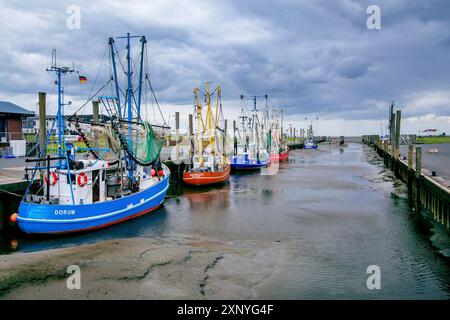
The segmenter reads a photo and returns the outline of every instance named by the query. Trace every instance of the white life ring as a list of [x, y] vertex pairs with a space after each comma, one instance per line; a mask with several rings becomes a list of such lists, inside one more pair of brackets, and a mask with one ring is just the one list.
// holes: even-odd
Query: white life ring
[[[58, 178], [55, 172], [51, 172], [50, 175], [50, 185], [52, 186], [56, 185], [56, 184], [58, 180]], [[46, 175], [44, 178], [44, 182], [47, 184], [48, 183], [48, 179]]]
[[83, 172], [81, 173], [77, 176], [77, 183], [79, 187], [83, 187], [87, 184], [88, 180], [88, 177], [86, 173]]

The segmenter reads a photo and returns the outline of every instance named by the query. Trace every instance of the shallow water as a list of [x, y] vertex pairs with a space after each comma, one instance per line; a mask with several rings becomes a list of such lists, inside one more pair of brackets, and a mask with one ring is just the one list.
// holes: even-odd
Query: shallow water
[[[358, 143], [351, 143], [346, 148], [323, 146], [318, 150], [305, 150], [293, 151], [289, 163], [281, 163], [278, 175], [266, 176], [256, 173], [232, 175], [229, 183], [220, 187], [203, 189], [184, 189], [182, 194], [172, 196], [166, 200], [164, 206], [152, 214], [99, 231], [61, 238], [42, 238], [15, 236], [12, 242], [17, 251], [34, 251], [90, 243], [111, 238], [198, 235], [206, 238], [237, 242], [251, 240], [275, 241], [285, 245], [288, 254], [282, 271], [273, 276], [263, 298], [312, 299], [415, 298], [430, 299], [434, 298], [445, 299], [450, 297], [450, 265], [448, 259], [442, 256], [430, 241], [429, 227], [416, 219], [408, 209], [404, 184], [393, 179], [391, 174], [382, 167], [382, 163], [372, 150]], [[381, 290], [368, 290], [366, 286], [366, 268], [370, 265], [378, 265], [381, 269]]]

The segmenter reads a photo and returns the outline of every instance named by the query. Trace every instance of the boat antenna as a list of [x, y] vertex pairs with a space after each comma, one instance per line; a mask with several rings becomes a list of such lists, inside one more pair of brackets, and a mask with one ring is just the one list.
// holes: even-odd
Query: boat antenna
[[[58, 128], [57, 126], [58, 140], [58, 168], [66, 168], [67, 166], [68, 172], [69, 184], [72, 186], [72, 184], [70, 172], [70, 167], [68, 164], [69, 160], [66, 152], [65, 156], [63, 150], [67, 149], [62, 147], [65, 143], [64, 136], [64, 122], [62, 113], [62, 109], [64, 105], [62, 98], [63, 94], [62, 81], [62, 75], [69, 74], [75, 72], [75, 70], [67, 67], [58, 66], [56, 62], [56, 49], [53, 49], [52, 56], [52, 66], [45, 71], [51, 72], [55, 72], [57, 77], [56, 83], [58, 87], [58, 108], [56, 117]], [[72, 202], [75, 203], [74, 198], [73, 190], [72, 187], [70, 189], [71, 190]], [[65, 157], [65, 162], [63, 165], [62, 161]]]

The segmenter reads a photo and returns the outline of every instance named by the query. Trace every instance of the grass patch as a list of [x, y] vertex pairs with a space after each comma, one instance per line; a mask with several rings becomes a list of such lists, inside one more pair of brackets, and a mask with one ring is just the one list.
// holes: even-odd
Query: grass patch
[[423, 144], [435, 144], [450, 143], [450, 136], [423, 136], [421, 137], [417, 137], [416, 139], [416, 143]]

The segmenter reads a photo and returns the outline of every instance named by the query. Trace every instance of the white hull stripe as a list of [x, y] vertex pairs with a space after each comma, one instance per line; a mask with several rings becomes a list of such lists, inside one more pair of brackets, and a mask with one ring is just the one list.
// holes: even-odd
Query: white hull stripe
[[[183, 176], [183, 180], [190, 180], [207, 179], [213, 179], [224, 178], [229, 174], [227, 173], [224, 174], [220, 176], [206, 177], [198, 176], [200, 177], [190, 178], [184, 178]], [[194, 176], [198, 174], [199, 175], [201, 174], [199, 173], [191, 173], [191, 175], [195, 175]]]
[[[166, 192], [170, 185], [167, 185], [164, 189], [146, 200], [142, 201], [135, 205], [130, 205], [126, 208], [120, 210], [105, 214], [96, 216], [81, 218], [69, 219], [61, 220], [63, 219], [56, 220], [58, 219], [42, 219], [24, 218], [19, 216], [17, 219], [20, 221], [36, 222], [51, 223], [73, 223], [89, 221], [97, 220], [110, 217], [130, 210], [131, 209], [137, 208], [152, 200], [157, 197]], [[108, 202], [104, 202], [104, 204]]]

